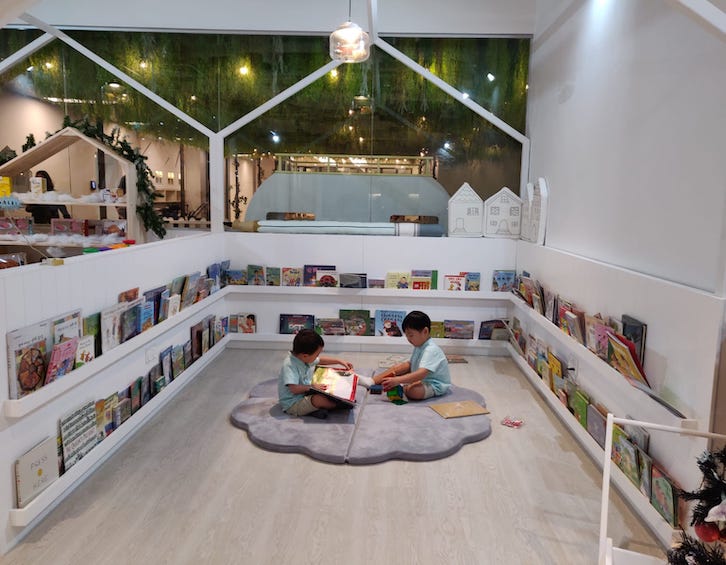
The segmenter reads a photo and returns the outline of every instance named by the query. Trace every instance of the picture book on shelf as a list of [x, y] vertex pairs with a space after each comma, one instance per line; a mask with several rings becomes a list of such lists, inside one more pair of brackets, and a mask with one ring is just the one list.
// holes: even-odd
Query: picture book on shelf
[[78, 346], [79, 338], [74, 336], [74, 338], [64, 341], [53, 346], [46, 371], [45, 382], [46, 385], [65, 375], [74, 369], [76, 356], [76, 351]]
[[89, 400], [60, 418], [60, 429], [62, 445], [63, 461], [66, 472], [95, 446], [98, 440], [98, 434], [96, 420], [95, 400]]
[[400, 337], [403, 335], [402, 328], [403, 319], [406, 317], [406, 310], [375, 310], [375, 336]]
[[118, 302], [129, 302], [138, 299], [139, 295], [139, 287], [136, 287], [123, 291], [118, 295]]
[[341, 318], [316, 318], [316, 331], [323, 335], [346, 335], [346, 330], [344, 322]]
[[155, 306], [154, 302], [142, 302], [140, 306], [140, 331], [142, 332], [147, 330], [154, 326]]
[[311, 384], [316, 393], [323, 394], [332, 399], [341, 407], [355, 407], [358, 376], [355, 372], [342, 370], [329, 367], [319, 367], [314, 370]]
[[49, 344], [51, 340], [51, 330], [50, 321], [47, 320], [6, 333], [9, 386], [9, 399], [16, 399], [21, 398], [43, 386], [46, 372], [46, 354], [49, 350]]
[[339, 286], [342, 288], [367, 288], [367, 273], [339, 273]]
[[619, 426], [613, 426], [612, 450], [611, 457], [613, 461], [631, 481], [637, 487], [639, 487], [639, 473], [637, 448], [630, 440], [626, 432]]
[[101, 335], [101, 315], [100, 311], [82, 318], [82, 335], [90, 335], [94, 337], [94, 354], [96, 358], [102, 354]]
[[443, 320], [435, 320], [437, 321], [432, 320], [431, 322], [430, 337], [435, 338], [445, 338], [445, 326]]
[[314, 315], [308, 314], [290, 314], [285, 313], [280, 314], [279, 323], [279, 334], [295, 334], [303, 329], [315, 329], [315, 319]]
[[18, 508], [24, 508], [32, 500], [54, 482], [59, 476], [57, 449], [57, 437], [48, 437], [21, 456], [15, 461], [16, 500]]
[[67, 340], [80, 337], [82, 330], [82, 325], [81, 310], [79, 309], [67, 313], [53, 319], [51, 323], [52, 329], [53, 341], [52, 346]]
[[256, 315], [253, 313], [241, 313], [236, 315], [237, 320], [236, 324], [238, 333], [246, 333], [251, 334], [257, 332]]
[[172, 371], [172, 356], [173, 346], [168, 346], [161, 351], [159, 355], [159, 360], [162, 370], [162, 374], [165, 380], [166, 384], [170, 383], [173, 379], [174, 375]]
[[121, 329], [120, 338], [121, 344], [141, 333], [141, 299], [137, 299], [126, 303], [127, 308], [121, 312], [120, 319]]
[[201, 277], [201, 272], [197, 271], [198, 272], [191, 273], [186, 276], [183, 289], [181, 293], [181, 300], [180, 309], [185, 309], [192, 305], [196, 300], [198, 290], [197, 286], [198, 282]]
[[376, 278], [369, 278], [368, 281], [368, 288], [374, 288], [381, 289], [385, 288], [385, 281], [384, 279]]
[[335, 271], [337, 270], [335, 265], [326, 265], [308, 264], [303, 266], [303, 286], [315, 286], [317, 278], [317, 271], [324, 271], [322, 270], [331, 271]]
[[600, 447], [604, 449], [606, 430], [606, 418], [597, 408], [594, 404], [589, 404], [587, 408], [587, 430]]
[[303, 269], [300, 267], [282, 267], [281, 272], [281, 286], [295, 286], [297, 287], [302, 286], [303, 274]]
[[509, 292], [514, 288], [516, 277], [516, 271], [512, 269], [500, 269], [498, 270], [493, 270], [491, 291]]
[[197, 361], [202, 355], [202, 333], [204, 328], [204, 324], [200, 321], [190, 327], [190, 336], [191, 344], [192, 362]]
[[481, 274], [478, 272], [463, 272], [464, 278], [464, 285], [463, 290], [468, 291], [479, 291], [481, 288]]
[[452, 291], [461, 291], [464, 289], [465, 279], [465, 275], [457, 274], [448, 274], [444, 276], [444, 285], [443, 290]]
[[647, 329], [647, 324], [646, 324], [631, 316], [623, 314], [621, 318], [622, 328], [622, 335], [633, 342], [638, 358], [640, 365], [644, 364], [645, 344]]
[[75, 364], [74, 368], [77, 368], [90, 362], [95, 358], [95, 336], [91, 335], [84, 335], [79, 339], [75, 357]]
[[482, 321], [479, 330], [478, 339], [483, 340], [509, 340], [509, 333], [505, 322], [500, 319]]
[[280, 267], [266, 267], [265, 273], [266, 283], [267, 286], [281, 286], [281, 271]]
[[398, 289], [406, 289], [410, 288], [410, 279], [411, 275], [409, 271], [393, 271], [386, 273], [385, 282], [385, 288]]
[[172, 369], [171, 371], [172, 379], [178, 378], [185, 369], [184, 360], [184, 354], [183, 345], [179, 344], [173, 346], [171, 355]]
[[144, 292], [143, 294], [144, 302], [153, 304], [153, 318], [152, 325], [158, 324], [161, 304], [161, 299], [165, 292], [167, 297], [169, 296], [169, 292], [166, 286], [160, 286]]
[[339, 274], [335, 271], [317, 271], [316, 274], [315, 286], [322, 287], [339, 287]]
[[633, 380], [650, 388], [650, 386], [642, 369], [638, 360], [633, 343], [620, 335], [608, 332], [608, 347], [607, 362], [614, 368], [629, 380]]
[[418, 269], [412, 269], [410, 275], [410, 287], [415, 290], [436, 290], [438, 287], [438, 270]]
[[225, 285], [247, 285], [247, 273], [246, 269], [228, 269], [223, 272], [223, 278]]
[[652, 473], [652, 458], [644, 451], [638, 447], [639, 475], [639, 490], [650, 500], [652, 493], [651, 481]]
[[473, 339], [474, 335], [474, 321], [466, 320], [444, 320], [445, 337], [451, 339]]
[[248, 264], [247, 269], [247, 284], [255, 286], [265, 286], [266, 283], [265, 278], [265, 267], [261, 265]]
[[608, 344], [608, 333], [614, 331], [598, 314], [594, 316], [585, 315], [585, 344], [588, 349], [602, 359], [607, 360]]
[[106, 353], [121, 343], [121, 315], [127, 308], [127, 303], [123, 302], [114, 305], [104, 309], [100, 312], [101, 320], [101, 333], [102, 353]]
[[145, 377], [139, 377], [133, 381], [130, 386], [130, 395], [129, 397], [131, 401], [131, 413], [133, 414], [141, 408], [141, 392], [142, 382]]
[[676, 486], [672, 480], [657, 464], [653, 463], [652, 466], [651, 489], [651, 504], [672, 527], [678, 527], [679, 523], [678, 508], [678, 496]]
[[339, 316], [344, 322], [347, 335], [368, 336], [373, 336], [374, 328], [371, 324], [371, 317], [370, 310], [356, 309], [339, 309]]
[[179, 313], [181, 306], [181, 296], [178, 294], [173, 294], [169, 298], [167, 317], [170, 318]]
[[213, 288], [212, 292], [216, 292], [222, 287], [222, 283], [221, 276], [222, 272], [221, 263], [211, 263], [207, 268], [206, 272], [207, 278], [212, 279], [213, 283]]

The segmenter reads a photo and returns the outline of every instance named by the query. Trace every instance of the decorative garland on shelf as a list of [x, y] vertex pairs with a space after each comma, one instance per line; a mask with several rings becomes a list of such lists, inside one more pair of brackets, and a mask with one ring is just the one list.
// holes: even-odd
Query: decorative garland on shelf
[[[68, 127], [73, 127], [85, 135], [102, 143], [122, 157], [135, 165], [137, 180], [136, 185], [138, 194], [136, 212], [140, 218], [145, 229], [153, 231], [158, 237], [163, 239], [166, 234], [166, 230], [163, 219], [153, 207], [154, 202], [159, 196], [152, 184], [153, 175], [146, 162], [147, 157], [131, 146], [124, 138], [120, 138], [120, 132], [119, 128], [113, 128], [110, 135], [103, 132], [102, 123], [91, 124], [87, 118], [72, 122], [66, 115], [61, 129]], [[54, 134], [48, 134], [49, 137]]]

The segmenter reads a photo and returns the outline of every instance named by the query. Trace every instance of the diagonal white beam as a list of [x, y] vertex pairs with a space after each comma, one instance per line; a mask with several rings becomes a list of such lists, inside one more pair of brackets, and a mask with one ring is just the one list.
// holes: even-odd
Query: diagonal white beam
[[50, 42], [55, 39], [53, 35], [48, 33], [46, 33], [21, 49], [17, 51], [0, 62], [0, 75], [12, 67], [16, 64], [40, 49]]
[[210, 136], [214, 135], [213, 131], [162, 98], [152, 91], [81, 44], [68, 36], [60, 30], [25, 12], [20, 19], [56, 37], [135, 89], [189, 125], [205, 135]]
[[679, 3], [719, 30], [722, 34], [726, 34], [726, 13], [716, 6], [711, 2], [707, 0], [678, 0]]
[[343, 63], [339, 61], [333, 61], [320, 68], [267, 101], [255, 109], [224, 128], [217, 133], [221, 136], [225, 137], [246, 125], [290, 97], [299, 92]]

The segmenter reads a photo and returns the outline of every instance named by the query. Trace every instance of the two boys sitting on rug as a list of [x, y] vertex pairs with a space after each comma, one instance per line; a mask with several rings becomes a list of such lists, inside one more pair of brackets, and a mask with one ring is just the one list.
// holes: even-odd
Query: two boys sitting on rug
[[[430, 317], [421, 311], [412, 311], [403, 320], [402, 329], [409, 343], [414, 346], [410, 360], [392, 367], [372, 378], [360, 376], [358, 382], [367, 388], [373, 384], [381, 384], [385, 392], [401, 384], [408, 400], [421, 400], [445, 394], [451, 383], [447, 359], [441, 348], [430, 339]], [[324, 339], [312, 330], [302, 330], [295, 335], [292, 350], [283, 363], [278, 380], [278, 393], [281, 406], [286, 413], [295, 416], [309, 415], [325, 419], [328, 410], [335, 408], [335, 402], [326, 396], [316, 393], [311, 385], [313, 373], [318, 365], [340, 365], [348, 370], [353, 368], [351, 362], [338, 358], [321, 356], [324, 346]]]

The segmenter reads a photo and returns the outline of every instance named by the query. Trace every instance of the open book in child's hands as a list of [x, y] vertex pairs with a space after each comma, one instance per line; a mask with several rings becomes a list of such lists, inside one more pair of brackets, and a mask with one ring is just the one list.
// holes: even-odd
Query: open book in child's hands
[[314, 372], [311, 384], [315, 391], [331, 398], [337, 402], [340, 406], [350, 407], [354, 407], [358, 380], [358, 376], [355, 372], [346, 370], [327, 367], [318, 367]]

